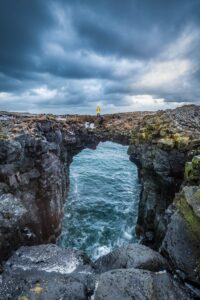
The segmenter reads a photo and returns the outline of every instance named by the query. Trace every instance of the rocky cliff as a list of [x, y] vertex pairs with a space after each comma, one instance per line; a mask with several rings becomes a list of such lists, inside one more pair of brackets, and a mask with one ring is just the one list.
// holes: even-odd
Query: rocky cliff
[[127, 114], [107, 115], [101, 118], [97, 118], [93, 116], [63, 116], [57, 117], [50, 115], [42, 115], [38, 116], [17, 114], [2, 113], [0, 117], [0, 256], [1, 260], [8, 257], [12, 250], [23, 244], [27, 245], [54, 242], [60, 232], [62, 220], [64, 203], [69, 185], [69, 167], [74, 155], [86, 147], [95, 149], [96, 145], [101, 141], [111, 140], [124, 144], [128, 144], [130, 138], [131, 130], [146, 113], [133, 113]]
[[170, 110], [159, 112], [152, 116], [146, 116], [141, 122], [133, 131], [129, 152], [131, 159], [138, 165], [140, 178], [142, 183], [142, 187], [137, 226], [137, 232], [143, 243], [161, 251], [170, 261], [173, 266], [186, 281], [199, 285], [200, 281], [199, 272], [200, 246], [199, 231], [200, 233], [200, 200], [199, 196], [200, 158], [198, 155], [200, 152], [200, 106], [185, 106], [174, 110]]
[[[160, 111], [156, 113], [134, 113], [107, 115], [100, 118], [92, 116], [61, 116], [45, 115], [35, 116], [27, 114], [0, 113], [0, 254], [1, 260], [8, 258], [15, 249], [22, 245], [34, 245], [54, 242], [60, 232], [63, 213], [63, 206], [69, 186], [69, 167], [74, 155], [86, 147], [94, 149], [100, 141], [112, 141], [129, 145], [130, 158], [138, 167], [138, 171], [142, 186], [137, 225], [137, 232], [141, 242], [160, 251], [163, 256], [144, 246], [140, 249], [135, 246], [129, 249], [121, 249], [93, 264], [80, 253], [67, 250], [65, 254], [60, 248], [49, 245], [21, 248], [5, 265], [1, 280], [0, 296], [4, 299], [16, 299], [26, 297], [26, 293], [44, 293], [41, 299], [52, 299], [62, 296], [66, 299], [87, 299], [94, 294], [94, 299], [144, 299], [144, 294], [147, 299], [193, 299], [183, 282], [187, 283], [194, 295], [200, 296], [195, 289], [200, 285], [199, 273], [200, 217], [199, 213], [200, 143], [200, 107], [191, 105], [173, 110]], [[68, 260], [77, 262], [70, 275], [66, 275]], [[51, 286], [52, 281], [57, 288], [54, 295]], [[177, 276], [178, 282], [172, 275]], [[60, 263], [58, 257], [62, 257]]]
[[179, 192], [176, 196], [172, 205], [169, 209], [171, 212], [165, 236], [161, 246], [160, 250], [172, 263], [175, 269], [180, 271], [179, 273], [185, 281], [191, 282], [200, 288], [200, 156], [194, 156], [191, 162], [186, 162], [184, 181]]

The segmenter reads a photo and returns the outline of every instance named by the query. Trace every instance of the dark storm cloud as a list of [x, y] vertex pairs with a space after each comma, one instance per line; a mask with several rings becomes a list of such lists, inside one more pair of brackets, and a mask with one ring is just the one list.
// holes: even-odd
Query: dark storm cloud
[[14, 73], [20, 69], [32, 71], [31, 70], [34, 64], [34, 56], [39, 53], [42, 36], [47, 29], [53, 24], [53, 17], [50, 12], [48, 6], [44, 4], [44, 1], [35, 0], [33, 1], [20, 0], [16, 1], [8, 0], [0, 0], [0, 41], [1, 45], [0, 50], [0, 66], [2, 71]]
[[200, 19], [200, 9], [198, 1], [158, 1], [154, 0], [148, 1], [133, 1], [135, 0], [120, 1], [112, 0], [108, 1], [104, 0], [100, 1], [80, 1], [72, 1], [72, 21], [81, 39], [86, 43], [88, 47], [103, 54], [107, 53], [112, 55], [114, 54], [125, 57], [129, 56], [147, 59], [156, 56], [159, 52], [163, 50], [167, 43], [173, 41], [188, 23], [197, 23]]
[[0, 0], [0, 105], [4, 108], [11, 109], [17, 109], [20, 98], [20, 108], [24, 106], [24, 110], [54, 109], [64, 107], [75, 107], [79, 106], [94, 107], [97, 102], [113, 106], [131, 106], [132, 100], [139, 95], [149, 95], [155, 98], [162, 98], [166, 102], [194, 102], [198, 103], [200, 94], [199, 82], [200, 76], [200, 0], [171, 0], [167, 1], [153, 0], [103, 0], [99, 1], [89, 0], [85, 1], [77, 0], [51, 0], [47, 1], [33, 0]]

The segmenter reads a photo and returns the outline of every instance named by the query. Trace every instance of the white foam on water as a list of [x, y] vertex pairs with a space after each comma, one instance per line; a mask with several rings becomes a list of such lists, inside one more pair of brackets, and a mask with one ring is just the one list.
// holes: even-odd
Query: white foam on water
[[125, 231], [124, 234], [124, 238], [128, 240], [131, 240], [133, 237], [131, 233], [130, 235], [130, 233]]
[[78, 174], [74, 174], [73, 176], [74, 182], [74, 194], [76, 194], [77, 196], [78, 192]]
[[165, 270], [161, 270], [163, 271], [154, 272], [157, 274], [164, 274], [168, 272]]
[[86, 271], [80, 271], [77, 273], [82, 274], [86, 274], [87, 275], [92, 274], [92, 272]]
[[95, 249], [94, 252], [94, 256], [93, 254], [94, 259], [97, 259], [101, 256], [108, 254], [110, 251], [111, 253], [112, 248], [111, 246], [107, 246], [103, 245], [105, 246], [100, 246]]

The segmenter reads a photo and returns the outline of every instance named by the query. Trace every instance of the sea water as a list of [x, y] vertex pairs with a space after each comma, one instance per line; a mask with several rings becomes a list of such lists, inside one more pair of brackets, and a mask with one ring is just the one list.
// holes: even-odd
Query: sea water
[[96, 150], [85, 149], [75, 156], [70, 167], [70, 188], [68, 196], [66, 200], [62, 232], [58, 240], [58, 244], [63, 247], [71, 247], [83, 250], [93, 259], [110, 252], [114, 247], [128, 244], [136, 241], [135, 231], [135, 227], [137, 216], [140, 187], [138, 180], [137, 168], [129, 159], [127, 152], [128, 147], [111, 142], [99, 143]]

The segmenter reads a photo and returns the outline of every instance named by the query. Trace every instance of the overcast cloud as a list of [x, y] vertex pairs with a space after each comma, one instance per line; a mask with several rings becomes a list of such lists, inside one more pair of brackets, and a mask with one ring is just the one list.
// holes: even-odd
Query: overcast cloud
[[64, 0], [50, 0], [46, 1], [36, 0], [0, 0], [0, 110], [61, 113], [95, 113], [96, 104], [101, 104], [104, 113], [122, 111], [145, 110], [153, 110], [165, 108], [171, 108], [184, 103], [200, 103], [200, 0], [194, 0]]

